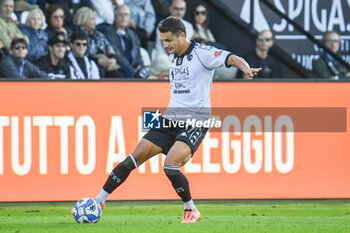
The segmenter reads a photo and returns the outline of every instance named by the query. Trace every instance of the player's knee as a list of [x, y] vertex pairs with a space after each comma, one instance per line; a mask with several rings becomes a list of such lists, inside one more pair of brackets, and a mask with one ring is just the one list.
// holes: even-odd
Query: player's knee
[[130, 170], [132, 170], [136, 168], [137, 166], [138, 168], [138, 165], [135, 159], [131, 153], [126, 159], [122, 162], [125, 167]]
[[130, 155], [130, 156], [116, 166], [112, 171], [110, 175], [114, 181], [115, 180], [123, 181], [127, 178], [131, 171], [137, 167], [137, 164], [132, 155]]
[[173, 166], [165, 165], [163, 168], [165, 172], [168, 177], [170, 176], [174, 176], [182, 174], [181, 173], [179, 169], [181, 168], [177, 166]]

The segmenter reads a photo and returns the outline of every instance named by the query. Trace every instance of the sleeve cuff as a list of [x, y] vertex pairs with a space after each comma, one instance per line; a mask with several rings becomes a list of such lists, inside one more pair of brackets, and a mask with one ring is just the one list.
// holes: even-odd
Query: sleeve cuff
[[229, 53], [226, 58], [225, 61], [225, 66], [228, 68], [232, 66], [230, 65], [228, 65], [228, 61], [229, 57], [234, 53]]

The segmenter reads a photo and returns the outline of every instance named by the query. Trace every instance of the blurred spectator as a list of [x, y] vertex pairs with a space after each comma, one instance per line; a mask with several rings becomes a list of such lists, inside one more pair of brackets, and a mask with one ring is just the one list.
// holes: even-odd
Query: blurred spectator
[[6, 49], [10, 50], [11, 41], [15, 38], [24, 38], [27, 42], [28, 43], [29, 42], [28, 37], [23, 34], [19, 29], [11, 17], [14, 10], [14, 1], [12, 0], [0, 0], [0, 39]]
[[216, 42], [214, 37], [208, 26], [209, 24], [209, 20], [207, 8], [204, 4], [199, 4], [193, 8], [192, 15], [192, 22], [194, 29], [195, 32], [193, 37], [194, 39], [199, 38], [203, 39], [206, 43], [212, 42]]
[[[192, 39], [194, 34], [194, 30], [192, 24], [182, 18], [185, 16], [186, 10], [186, 2], [183, 0], [173, 0], [170, 5], [169, 8], [170, 15], [176, 17], [181, 18], [183, 23], [184, 23], [186, 30], [186, 38], [188, 39]], [[156, 37], [155, 48], [156, 56], [157, 56], [161, 53], [165, 54], [167, 53], [163, 47], [160, 37], [159, 32], [159, 30], [156, 30]], [[153, 54], [151, 58], [154, 58]]]
[[[262, 71], [257, 74], [256, 78], [282, 78], [280, 67], [277, 61], [272, 58], [269, 53], [270, 49], [274, 45], [273, 34], [270, 30], [264, 30], [259, 32], [258, 36], [256, 40], [256, 45], [255, 49], [242, 56], [248, 63], [252, 67], [262, 68]], [[239, 72], [239, 77], [242, 77], [242, 72]]]
[[45, 12], [47, 1], [48, 0], [29, 0], [27, 1], [31, 4], [35, 4], [38, 5], [40, 9], [44, 12]]
[[[167, 1], [163, 0], [151, 0], [153, 6], [156, 14], [156, 17], [155, 26], [157, 26], [161, 20], [165, 19], [168, 15], [169, 17], [169, 4]], [[156, 32], [156, 28], [153, 32], [151, 37], [150, 40], [155, 40]]]
[[49, 54], [41, 58], [37, 61], [35, 63], [40, 69], [48, 73], [49, 77], [52, 79], [70, 79], [70, 68], [68, 59], [65, 57], [67, 49], [68, 42], [62, 33], [59, 33], [49, 39], [48, 43], [49, 45]]
[[140, 51], [140, 41], [135, 32], [128, 28], [129, 23], [130, 19], [130, 8], [126, 5], [121, 5], [116, 7], [115, 12], [115, 26], [108, 28], [104, 31], [106, 37], [109, 41], [113, 47], [117, 54], [122, 54], [122, 56], [117, 56], [117, 61], [121, 66], [121, 71], [125, 77], [132, 78], [136, 77], [141, 78], [145, 78], [149, 75], [148, 67], [143, 67], [143, 63]]
[[152, 61], [150, 68], [150, 76], [146, 79], [154, 79], [165, 80], [169, 79], [169, 73], [170, 61], [168, 56], [164, 54], [160, 54], [159, 56], [155, 57]]
[[27, 0], [28, 3], [33, 5], [37, 4], [38, 0]]
[[21, 14], [25, 12], [27, 13], [32, 10], [39, 7], [37, 6], [27, 2], [29, 1], [21, 0], [15, 0], [14, 5], [14, 11], [19, 22], [25, 22], [22, 19], [22, 15], [24, 15], [23, 17], [27, 17], [27, 14]]
[[229, 67], [223, 66], [216, 68], [214, 74], [214, 80], [234, 80], [237, 75], [238, 71], [237, 67], [233, 66]]
[[169, 6], [167, 2], [163, 0], [152, 0], [152, 4], [154, 8], [156, 15], [157, 19], [156, 20], [156, 24], [154, 25], [158, 25], [159, 22], [166, 17], [169, 16]]
[[25, 25], [20, 25], [20, 29], [24, 34], [28, 36], [29, 40], [29, 43], [27, 59], [32, 62], [35, 61], [41, 57], [46, 55], [48, 52], [48, 37], [47, 32], [41, 29], [44, 23], [44, 18], [43, 13], [40, 8], [35, 8], [29, 12]]
[[[325, 52], [317, 59], [313, 61], [313, 71], [318, 78], [329, 79], [336, 80], [346, 78], [350, 78], [350, 71], [336, 60], [329, 53]], [[334, 53], [337, 54], [339, 50], [340, 46], [340, 37], [338, 33], [334, 31], [330, 31], [325, 33], [323, 37], [323, 43], [325, 47], [326, 47]]]
[[0, 61], [4, 58], [9, 54], [8, 50], [6, 48], [5, 49], [3, 44], [0, 40]]
[[73, 20], [74, 24], [79, 27], [79, 29], [85, 32], [88, 36], [88, 47], [86, 55], [93, 59], [97, 61], [98, 66], [103, 69], [104, 73], [100, 76], [107, 77], [122, 77], [122, 73], [118, 71], [120, 69], [120, 65], [117, 64], [115, 56], [116, 56], [114, 49], [104, 35], [100, 32], [96, 30], [96, 12], [88, 7], [81, 7], [76, 13]]
[[14, 4], [14, 12], [16, 12], [29, 11], [34, 9], [38, 7], [35, 3], [31, 3], [27, 0], [13, 0], [15, 1]]
[[101, 25], [112, 25], [114, 22], [114, 10], [117, 3], [117, 1], [113, 0], [91, 0], [93, 7], [93, 8], [96, 12], [96, 24], [100, 26]]
[[124, 4], [129, 6], [130, 10], [131, 19], [128, 26], [133, 29], [138, 36], [141, 42], [141, 46], [146, 49], [147, 49], [147, 43], [153, 32], [155, 28], [156, 15], [153, 6], [151, 2], [151, 0], [124, 0]]
[[67, 40], [71, 34], [71, 30], [68, 28], [64, 27], [65, 16], [65, 12], [63, 7], [61, 5], [57, 4], [52, 4], [47, 7], [45, 12], [46, 16], [46, 18], [47, 28], [45, 29], [48, 35], [48, 38], [55, 36], [56, 33], [64, 33]]
[[8, 78], [48, 78], [47, 73], [43, 72], [36, 66], [26, 59], [28, 52], [27, 46], [28, 46], [26, 39], [22, 38], [16, 38], [12, 40], [10, 47], [11, 49], [11, 54], [3, 59], [0, 64], [0, 76]]
[[225, 49], [226, 51], [227, 47], [226, 46], [220, 43], [216, 42], [216, 40], [214, 36], [209, 28], [209, 14], [207, 6], [202, 3], [197, 5], [193, 8], [192, 15], [192, 22], [194, 30], [194, 33], [193, 38], [196, 42], [200, 43], [204, 43], [207, 45], [213, 46], [217, 48]]
[[66, 27], [68, 27], [72, 26], [73, 20], [73, 16], [76, 11], [81, 7], [86, 6], [92, 8], [93, 8], [93, 6], [90, 0], [47, 0], [46, 2], [50, 4], [58, 4], [62, 6], [64, 10], [65, 16], [65, 20], [64, 22]]
[[70, 39], [70, 44], [72, 51], [68, 55], [68, 59], [70, 60], [71, 66], [70, 64], [71, 78], [74, 79], [96, 80], [100, 79], [100, 73], [98, 67], [94, 61], [89, 59], [85, 54], [87, 49], [88, 41], [88, 37], [86, 33], [80, 30], [73, 33]]

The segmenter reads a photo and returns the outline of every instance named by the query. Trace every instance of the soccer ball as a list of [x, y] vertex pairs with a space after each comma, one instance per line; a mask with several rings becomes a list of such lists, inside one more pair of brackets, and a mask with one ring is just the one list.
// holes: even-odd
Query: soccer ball
[[89, 198], [84, 198], [76, 202], [73, 211], [73, 215], [77, 223], [97, 223], [100, 219], [102, 214], [102, 210], [100, 205], [95, 199]]

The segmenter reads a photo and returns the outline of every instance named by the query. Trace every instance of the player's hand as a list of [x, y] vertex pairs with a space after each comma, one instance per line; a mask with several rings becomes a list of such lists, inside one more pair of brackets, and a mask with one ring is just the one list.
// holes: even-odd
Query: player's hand
[[263, 69], [261, 68], [251, 68], [247, 70], [244, 72], [244, 77], [248, 79], [251, 79], [256, 75]]

